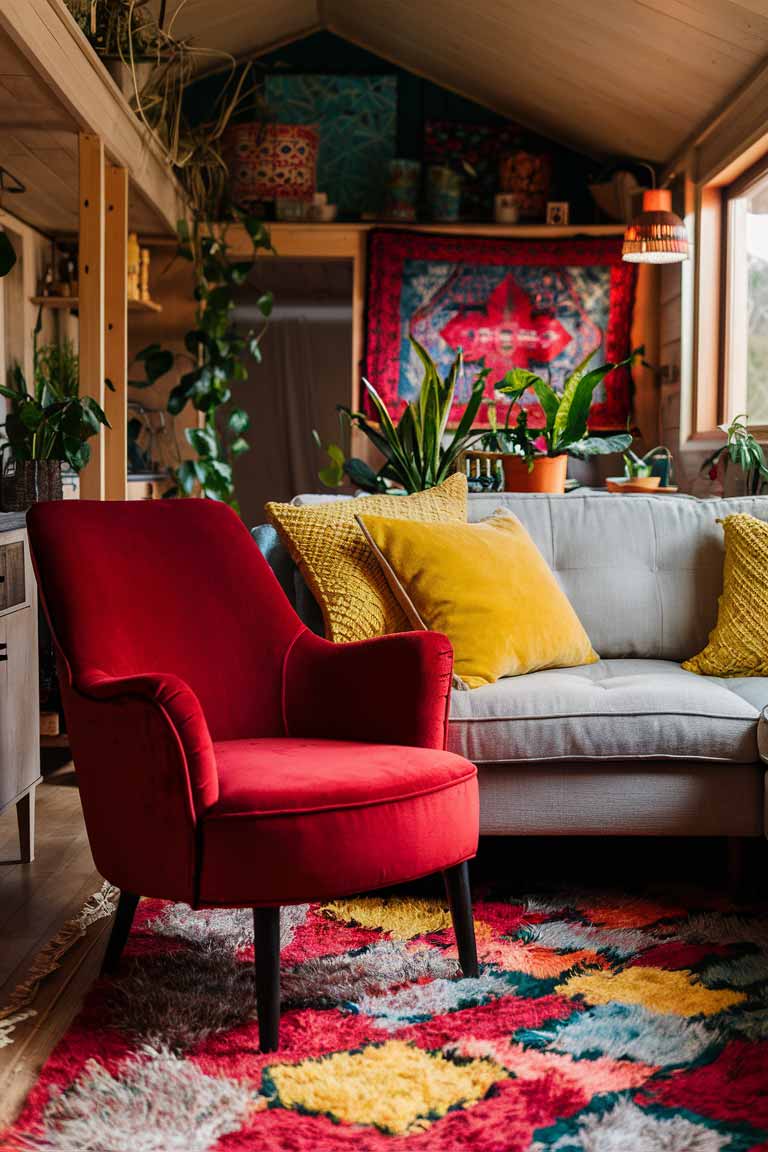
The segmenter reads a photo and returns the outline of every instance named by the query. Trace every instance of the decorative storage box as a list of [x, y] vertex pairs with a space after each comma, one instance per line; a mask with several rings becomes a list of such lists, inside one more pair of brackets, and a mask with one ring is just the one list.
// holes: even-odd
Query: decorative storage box
[[245, 123], [232, 126], [227, 132], [226, 149], [230, 173], [232, 200], [241, 206], [282, 198], [311, 202], [316, 189], [316, 172], [319, 137], [316, 128], [304, 125]]
[[551, 157], [547, 154], [541, 154], [520, 150], [501, 156], [499, 167], [499, 180], [501, 192], [515, 196], [519, 209], [520, 217], [524, 219], [544, 219], [549, 192], [551, 176]]

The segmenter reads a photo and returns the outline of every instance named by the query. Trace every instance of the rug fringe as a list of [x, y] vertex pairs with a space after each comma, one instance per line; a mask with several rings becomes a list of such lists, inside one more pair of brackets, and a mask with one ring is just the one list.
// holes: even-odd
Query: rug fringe
[[105, 881], [99, 890], [88, 898], [78, 914], [65, 922], [61, 929], [37, 954], [24, 981], [17, 985], [5, 1007], [0, 1010], [0, 1049], [14, 1043], [13, 1032], [19, 1023], [36, 1015], [36, 1010], [30, 1008], [43, 980], [60, 968], [63, 956], [83, 937], [90, 926], [100, 920], [111, 916], [116, 908], [119, 890]]

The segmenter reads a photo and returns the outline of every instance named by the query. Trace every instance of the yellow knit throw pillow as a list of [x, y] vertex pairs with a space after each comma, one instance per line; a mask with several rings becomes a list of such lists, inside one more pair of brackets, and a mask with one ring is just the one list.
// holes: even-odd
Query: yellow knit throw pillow
[[326, 504], [304, 507], [268, 502], [266, 511], [321, 609], [327, 638], [335, 642], [358, 641], [389, 633], [410, 630], [408, 620], [389, 589], [388, 583], [357, 522], [356, 516], [362, 513], [380, 514], [388, 517], [432, 521], [467, 521], [467, 481], [463, 474], [455, 473], [439, 486], [410, 496], [383, 495], [336, 501]]
[[768, 524], [748, 514], [732, 514], [722, 520], [725, 542], [725, 555], [723, 577], [723, 591], [718, 603], [718, 619], [704, 650], [682, 665], [684, 669], [704, 675], [726, 677], [768, 675]]
[[412, 523], [366, 514], [358, 517], [395, 592], [414, 626], [445, 633], [454, 647], [455, 673], [462, 687], [474, 688], [489, 684], [504, 676], [514, 676], [546, 668], [575, 666], [595, 662], [598, 658], [581, 623], [538, 549], [516, 516], [500, 509], [490, 519], [474, 524], [443, 523], [439, 524]]

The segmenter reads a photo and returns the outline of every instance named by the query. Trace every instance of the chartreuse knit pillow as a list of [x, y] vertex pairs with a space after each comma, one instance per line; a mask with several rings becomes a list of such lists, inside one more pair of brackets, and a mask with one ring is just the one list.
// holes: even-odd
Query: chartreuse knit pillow
[[356, 516], [365, 513], [407, 520], [465, 522], [467, 517], [467, 483], [465, 475], [456, 473], [437, 487], [408, 496], [383, 495], [344, 500], [306, 507], [268, 502], [266, 511], [322, 611], [326, 637], [335, 642], [358, 641], [389, 633], [409, 630], [411, 626], [389, 587], [388, 583], [357, 522]]
[[703, 651], [683, 663], [683, 669], [704, 675], [726, 677], [768, 675], [768, 523], [747, 514], [732, 514], [718, 522], [723, 525], [725, 544], [723, 591], [719, 599], [717, 622]]
[[459, 687], [473, 688], [487, 685], [504, 676], [515, 676], [541, 669], [594, 663], [598, 658], [581, 623], [546, 562], [515, 515], [499, 509], [490, 519], [474, 524], [408, 522], [364, 513], [357, 516], [395, 593], [414, 627], [430, 629], [446, 634], [454, 647], [454, 668]]

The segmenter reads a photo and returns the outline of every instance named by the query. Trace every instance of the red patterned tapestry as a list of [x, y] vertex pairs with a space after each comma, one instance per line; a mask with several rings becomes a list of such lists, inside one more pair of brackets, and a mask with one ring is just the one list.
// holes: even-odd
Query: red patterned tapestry
[[[447, 369], [459, 345], [467, 362], [483, 360], [490, 371], [486, 395], [493, 400], [495, 383], [512, 367], [523, 367], [550, 378], [556, 389], [589, 352], [595, 352], [595, 362], [619, 361], [629, 355], [635, 268], [621, 260], [621, 239], [617, 237], [522, 240], [454, 236], [381, 229], [370, 233], [367, 323], [366, 374], [394, 413], [416, 396], [423, 373], [407, 338], [413, 334], [429, 351], [443, 371]], [[594, 430], [625, 429], [630, 411], [631, 379], [628, 370], [620, 369], [608, 376], [596, 394], [589, 427]], [[457, 420], [468, 397], [473, 373], [469, 370], [460, 384], [452, 418]], [[532, 426], [543, 425], [543, 413], [534, 398], [524, 398]], [[489, 422], [486, 405], [481, 411], [480, 424]]]

